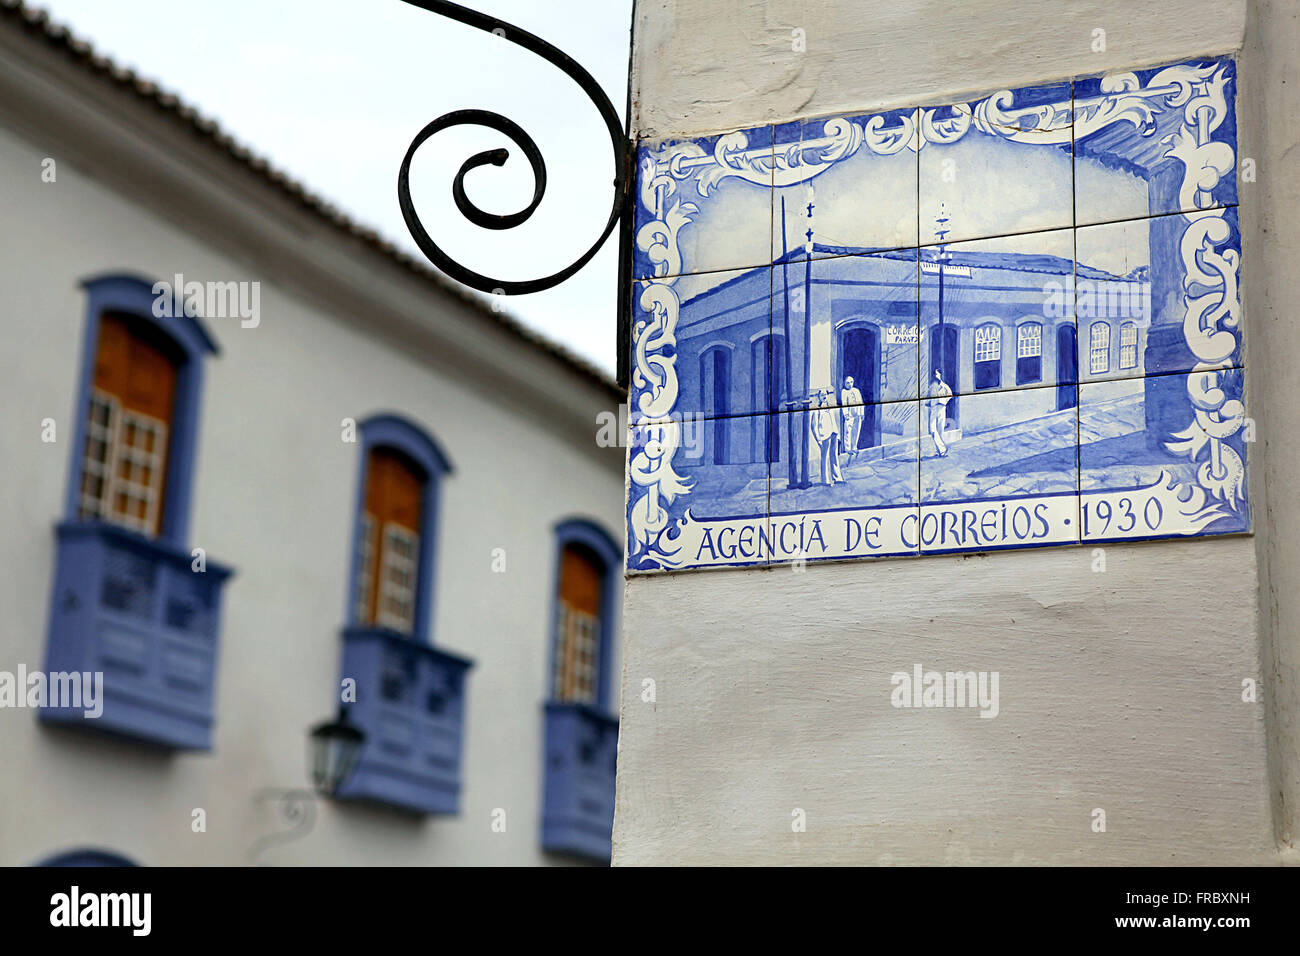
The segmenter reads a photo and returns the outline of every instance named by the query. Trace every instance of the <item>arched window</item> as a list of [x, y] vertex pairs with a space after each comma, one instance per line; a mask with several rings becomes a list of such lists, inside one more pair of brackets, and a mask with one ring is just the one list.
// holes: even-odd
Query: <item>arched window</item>
[[1126, 322], [1121, 325], [1120, 333], [1120, 369], [1125, 370], [1135, 368], [1137, 364], [1137, 352], [1138, 332], [1137, 325], [1132, 322]]
[[1016, 384], [1021, 385], [1042, 381], [1042, 324], [1037, 322], [1025, 322], [1017, 328], [1017, 365]]
[[451, 467], [434, 441], [419, 427], [395, 415], [380, 415], [361, 423], [361, 473], [355, 535], [353, 582], [349, 619], [355, 626], [381, 628], [421, 639], [428, 637], [432, 603], [432, 580], [439, 480]]
[[453, 469], [434, 439], [413, 422], [394, 414], [381, 414], [360, 423], [360, 465], [354, 526], [351, 576], [340, 674], [355, 690], [338, 717], [362, 733], [362, 746], [351, 773], [334, 790], [335, 797], [382, 803], [421, 813], [457, 813], [459, 802], [467, 675], [474, 661], [433, 645], [432, 630], [437, 519], [442, 478]]
[[556, 526], [555, 610], [552, 620], [552, 658], [546, 716], [543, 782], [542, 848], [576, 854], [607, 862], [610, 858], [619, 718], [611, 714], [613, 659], [622, 553], [603, 529], [592, 521], [573, 519]]
[[1002, 330], [1000, 326], [994, 323], [988, 323], [978, 327], [975, 332], [974, 371], [974, 387], [978, 390], [1001, 387], [1001, 344]]
[[1110, 365], [1110, 326], [1108, 322], [1101, 321], [1091, 324], [1089, 337], [1090, 359], [1089, 368], [1091, 374], [1103, 374], [1109, 371]]
[[180, 359], [172, 345], [141, 322], [136, 324], [126, 315], [108, 314], [101, 318], [86, 424], [86, 439], [78, 517], [108, 521], [156, 537], [161, 520], [168, 441], [172, 424], [176, 374]]
[[558, 702], [579, 703], [594, 707], [606, 707], [610, 696], [610, 661], [615, 623], [618, 575], [621, 564], [620, 554], [609, 535], [593, 522], [572, 519], [557, 526], [557, 563], [550, 699]]
[[78, 415], [66, 510], [70, 520], [107, 522], [182, 547], [187, 538], [203, 359], [217, 349], [195, 317], [187, 314], [163, 283], [153, 284], [132, 276], [109, 276], [85, 282], [89, 298]]
[[557, 598], [557, 644], [552, 699], [594, 705], [596, 701], [600, 660], [601, 607], [603, 600], [603, 570], [599, 559], [582, 544], [570, 542], [562, 548], [560, 562], [560, 583]]
[[34, 865], [42, 867], [134, 867], [139, 864], [122, 855], [114, 852], [92, 848], [83, 848], [62, 852], [42, 860]]
[[174, 750], [206, 750], [211, 744], [223, 588], [233, 571], [200, 548], [191, 549], [188, 536], [201, 389], [205, 360], [217, 350], [202, 325], [169, 285], [117, 274], [86, 281], [88, 301], [63, 521], [56, 528], [57, 546], [46, 652], [46, 671], [93, 673], [103, 678], [100, 713], [89, 713], [75, 701], [49, 702], [39, 710], [43, 721], [90, 727]]

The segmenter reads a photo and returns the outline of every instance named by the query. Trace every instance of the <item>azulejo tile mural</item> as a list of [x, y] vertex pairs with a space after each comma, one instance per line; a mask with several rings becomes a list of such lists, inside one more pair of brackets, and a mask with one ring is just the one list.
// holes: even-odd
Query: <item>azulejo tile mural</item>
[[1250, 531], [1246, 475], [1249, 428], [1239, 286], [1241, 249], [1236, 190], [1235, 64], [1230, 58], [1204, 60], [994, 92], [943, 105], [824, 117], [640, 146], [632, 312], [627, 568], [639, 572], [1017, 548]]

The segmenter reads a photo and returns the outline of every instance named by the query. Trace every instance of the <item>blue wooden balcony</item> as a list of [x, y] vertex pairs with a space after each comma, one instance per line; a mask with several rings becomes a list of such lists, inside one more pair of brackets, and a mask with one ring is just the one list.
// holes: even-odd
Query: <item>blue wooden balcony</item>
[[572, 854], [604, 862], [610, 862], [614, 808], [618, 729], [618, 720], [584, 704], [551, 702], [546, 704], [545, 783], [542, 835], [543, 849]]
[[422, 814], [458, 812], [460, 787], [465, 703], [465, 677], [473, 662], [383, 628], [353, 628], [345, 629], [342, 678], [356, 681], [356, 702], [347, 702], [348, 721], [366, 735], [357, 765], [335, 794], [340, 798], [381, 803]]
[[101, 716], [89, 717], [83, 707], [45, 705], [40, 715], [44, 721], [81, 725], [176, 750], [210, 750], [222, 590], [232, 571], [208, 561], [204, 572], [193, 571], [191, 554], [106, 523], [70, 522], [58, 525], [56, 567], [45, 665], [47, 673], [103, 673]]

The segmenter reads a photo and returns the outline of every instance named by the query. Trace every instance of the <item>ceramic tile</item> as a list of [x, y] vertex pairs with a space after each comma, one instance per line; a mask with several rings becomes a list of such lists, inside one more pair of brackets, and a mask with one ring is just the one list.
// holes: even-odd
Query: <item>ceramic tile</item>
[[[790, 342], [789, 397], [804, 399], [829, 389], [832, 404], [867, 404], [918, 399], [918, 310], [917, 249], [868, 254], [777, 264], [772, 273], [772, 335]], [[776, 389], [777, 407], [783, 407], [788, 394]]]
[[[918, 489], [917, 457], [920, 404], [914, 401], [837, 407], [828, 405], [778, 414], [783, 454], [772, 460], [769, 476], [770, 523], [773, 529], [774, 561], [842, 559], [856, 557], [915, 554]], [[791, 543], [801, 535], [803, 551]]]
[[922, 245], [1073, 226], [1073, 179], [1071, 113], [1071, 86], [1069, 81], [1046, 86], [1002, 91], [946, 106], [924, 108], [920, 112], [920, 132], [924, 142], [919, 159], [919, 240]]
[[1236, 204], [1237, 200], [1236, 174], [1235, 63], [1229, 58], [1200, 60], [1154, 69], [1115, 73], [1075, 80], [1075, 144], [1076, 222], [1080, 225]]
[[994, 391], [1060, 385], [1068, 390], [1076, 380], [1076, 336], [1073, 287], [1074, 239], [1070, 229], [948, 244], [920, 250], [920, 368], [925, 378], [922, 399], [947, 389], [955, 396], [951, 404], [953, 412], [963, 404], [962, 396]]
[[768, 449], [779, 446], [771, 432], [777, 428], [776, 416], [763, 414], [714, 419], [689, 419], [631, 426], [630, 432], [627, 567], [634, 571], [670, 570], [689, 567], [765, 565], [771, 552], [765, 523], [768, 511]]
[[635, 200], [633, 269], [636, 279], [767, 265], [770, 261], [771, 237], [771, 126], [717, 135], [639, 145], [638, 168]]
[[1077, 498], [1077, 413], [1073, 403], [1061, 408], [1061, 390], [1054, 387], [975, 394], [962, 399], [958, 421], [948, 416], [943, 402], [923, 400], [920, 460], [920, 540], [922, 552], [979, 551], [1077, 542], [1079, 538]]
[[633, 281], [630, 417], [634, 423], [670, 415], [726, 417], [775, 410], [786, 390], [785, 335], [771, 336], [771, 267]]
[[1085, 541], [1121, 540], [1240, 532], [1250, 530], [1246, 449], [1252, 429], [1243, 399], [1244, 369], [1232, 369], [1081, 384], [1079, 414], [1080, 497], [1082, 532]]
[[797, 261], [813, 257], [917, 246], [917, 110], [909, 109], [873, 114], [817, 118], [779, 125], [774, 128], [772, 262]]
[[1242, 364], [1243, 356], [1238, 288], [1241, 245], [1236, 208], [1218, 208], [1193, 215], [1178, 214], [1076, 229], [1078, 271], [1075, 302], [1078, 316], [1080, 381], [1088, 381], [1190, 371], [1197, 366]]
[[640, 149], [629, 428], [628, 567], [634, 573], [704, 567], [802, 565], [817, 561], [1249, 531], [1244, 384], [1233, 61], [1209, 61], [971, 97], [956, 105], [812, 119]]

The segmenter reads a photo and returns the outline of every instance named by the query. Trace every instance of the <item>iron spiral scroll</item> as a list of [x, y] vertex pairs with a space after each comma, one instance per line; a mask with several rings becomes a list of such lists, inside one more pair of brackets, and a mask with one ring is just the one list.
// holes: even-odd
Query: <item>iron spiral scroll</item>
[[510, 153], [501, 147], [477, 153], [462, 163], [453, 183], [453, 198], [462, 216], [479, 227], [498, 230], [511, 229], [527, 221], [540, 204], [546, 189], [546, 166], [534, 140], [520, 126], [497, 112], [473, 109], [449, 112], [428, 123], [413, 139], [401, 164], [398, 180], [398, 195], [401, 212], [411, 235], [425, 256], [440, 270], [460, 282], [482, 292], [517, 296], [549, 289], [567, 280], [594, 257], [618, 224], [624, 209], [629, 175], [629, 147], [617, 112], [594, 78], [564, 52], [536, 36], [493, 17], [445, 0], [404, 0], [410, 4], [506, 39], [544, 58], [574, 80], [599, 111], [609, 134], [615, 162], [614, 192], [609, 216], [599, 237], [586, 252], [568, 266], [546, 277], [520, 281], [499, 279], [468, 269], [445, 252], [429, 235], [415, 209], [410, 195], [409, 174], [412, 157], [432, 135], [454, 126], [469, 125], [490, 128], [507, 136], [522, 152], [531, 166], [535, 189], [530, 203], [515, 213], [500, 215], [481, 210], [465, 193], [464, 178], [471, 171], [485, 165], [503, 166]]

